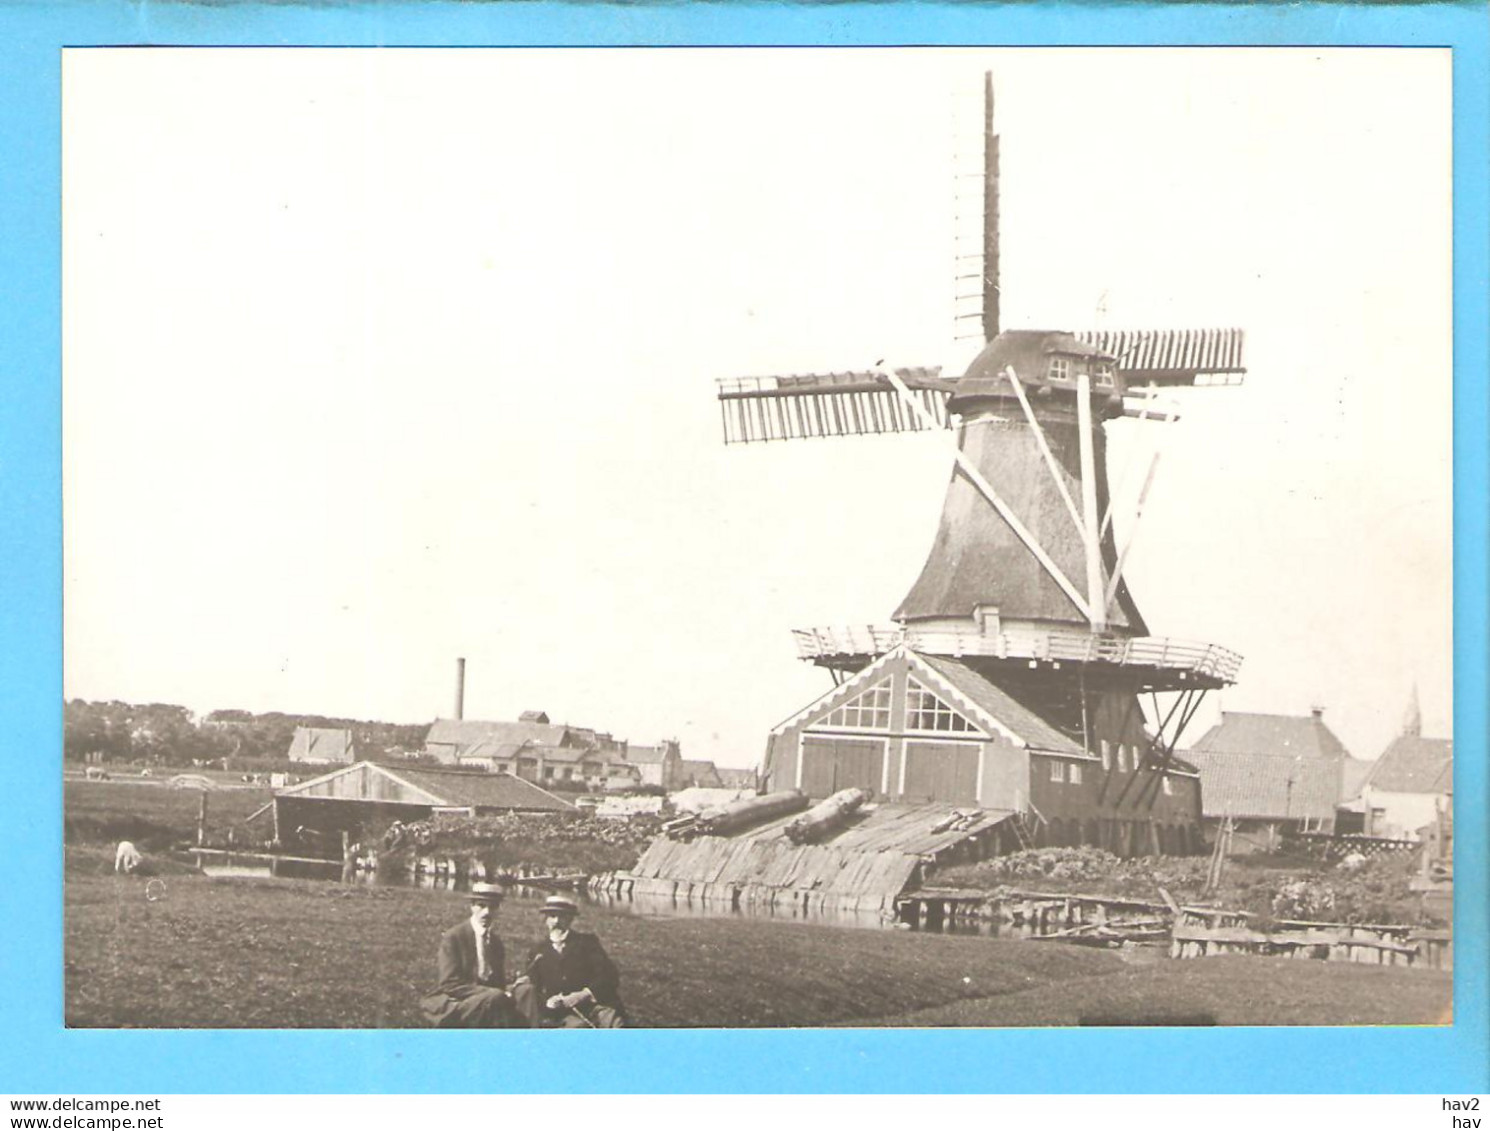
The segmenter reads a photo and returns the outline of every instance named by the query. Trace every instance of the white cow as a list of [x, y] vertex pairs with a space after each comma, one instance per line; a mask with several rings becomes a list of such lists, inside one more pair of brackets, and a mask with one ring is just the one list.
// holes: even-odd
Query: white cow
[[144, 857], [132, 842], [126, 840], [119, 843], [116, 849], [115, 864], [115, 871], [129, 874], [137, 870], [144, 861]]

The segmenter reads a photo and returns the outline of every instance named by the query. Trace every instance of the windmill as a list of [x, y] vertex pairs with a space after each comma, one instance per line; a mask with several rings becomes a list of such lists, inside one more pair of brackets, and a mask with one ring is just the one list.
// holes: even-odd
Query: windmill
[[[1109, 818], [1137, 800], [1151, 811], [1174, 763], [1175, 743], [1207, 692], [1234, 682], [1241, 658], [1224, 648], [1152, 636], [1124, 580], [1124, 567], [1157, 464], [1151, 461], [1119, 551], [1108, 479], [1104, 423], [1124, 415], [1154, 425], [1179, 418], [1166, 390], [1241, 383], [1243, 334], [1239, 329], [1062, 331], [1006, 329], [1001, 325], [999, 262], [999, 138], [995, 131], [993, 75], [984, 75], [983, 234], [979, 279], [983, 348], [960, 378], [943, 377], [940, 367], [887, 367], [881, 363], [841, 372], [724, 379], [717, 387], [726, 444], [898, 432], [951, 431], [953, 468], [936, 535], [923, 568], [894, 614], [893, 628], [795, 630], [799, 653], [844, 685], [897, 649], [952, 660], [1023, 710], [1077, 744], [1112, 776], [1116, 749], [1125, 767], [1121, 783], [1104, 781], [1099, 810]], [[885, 754], [867, 770], [828, 754], [833, 786], [862, 784], [894, 797], [910, 754], [901, 753], [897, 777], [887, 729]], [[1139, 696], [1150, 695], [1155, 727], [1144, 728]]]

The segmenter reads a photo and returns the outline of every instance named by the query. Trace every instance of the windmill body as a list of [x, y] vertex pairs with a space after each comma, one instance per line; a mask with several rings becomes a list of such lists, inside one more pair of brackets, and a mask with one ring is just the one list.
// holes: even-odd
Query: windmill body
[[[1199, 777], [1173, 754], [1175, 742], [1206, 692], [1233, 682], [1241, 659], [1222, 647], [1153, 636], [1126, 586], [1107, 473], [1105, 422], [1124, 415], [1158, 422], [1177, 418], [1157, 397], [1167, 387], [1238, 383], [1242, 374], [1240, 330], [1085, 332], [999, 329], [997, 271], [997, 153], [990, 80], [987, 96], [983, 349], [961, 378], [945, 379], [937, 368], [885, 368], [725, 381], [719, 391], [726, 443], [940, 429], [954, 430], [953, 466], [938, 527], [925, 564], [886, 627], [797, 629], [799, 655], [833, 673], [834, 689], [771, 731], [764, 769], [772, 788], [798, 788], [815, 798], [859, 786], [887, 803], [947, 802], [1017, 815], [1021, 843], [1097, 844], [1123, 854], [1197, 850], [1201, 811]], [[1139, 697], [1150, 696], [1156, 718], [1146, 725]]]

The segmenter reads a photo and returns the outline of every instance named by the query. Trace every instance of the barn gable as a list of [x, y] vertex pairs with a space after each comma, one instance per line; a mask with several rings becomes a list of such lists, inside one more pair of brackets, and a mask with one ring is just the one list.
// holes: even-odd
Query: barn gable
[[812, 797], [825, 796], [844, 788], [857, 787], [891, 800], [934, 801], [1015, 809], [1029, 802], [1029, 751], [1051, 751], [1078, 758], [1087, 757], [1080, 747], [981, 677], [949, 660], [928, 657], [899, 645], [773, 730], [765, 768], [774, 788], [798, 788]]
[[892, 650], [845, 681], [824, 694], [781, 723], [771, 731], [772, 736], [778, 735], [810, 718], [814, 718], [855, 696], [863, 689], [879, 679], [891, 663], [908, 652], [903, 645]]
[[361, 762], [277, 791], [277, 796], [290, 797], [370, 800], [394, 803], [443, 807], [452, 804], [448, 800], [399, 778], [384, 768], [370, 762]]
[[[797, 726], [865, 729], [865, 705], [872, 693], [885, 697], [893, 676], [908, 672], [918, 685], [966, 724], [970, 732], [986, 737], [999, 736], [1014, 745], [1081, 755], [1080, 747], [1022, 705], [958, 661], [918, 653], [901, 644], [773, 729], [773, 737]], [[904, 725], [904, 714], [898, 703], [894, 718], [897, 726]], [[886, 718], [868, 729], [890, 729], [891, 720]], [[840, 721], [857, 716], [855, 724]], [[850, 704], [859, 704], [856, 716]], [[911, 729], [932, 729], [929, 725]]]

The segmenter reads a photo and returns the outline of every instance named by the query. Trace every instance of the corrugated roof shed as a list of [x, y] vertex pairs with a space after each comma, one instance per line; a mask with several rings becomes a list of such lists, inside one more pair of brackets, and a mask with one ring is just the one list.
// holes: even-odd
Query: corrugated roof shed
[[978, 673], [958, 660], [912, 652], [914, 658], [924, 663], [959, 691], [1016, 734], [1030, 746], [1037, 749], [1079, 754], [1084, 753], [1082, 747]]
[[473, 806], [483, 808], [503, 808], [530, 811], [569, 811], [575, 808], [572, 804], [532, 783], [508, 774], [462, 772], [398, 766], [393, 768], [380, 768], [441, 799], [451, 806]]
[[1341, 760], [1297, 755], [1191, 749], [1186, 755], [1200, 773], [1204, 817], [1228, 816], [1289, 820], [1333, 818], [1336, 804], [1341, 798]]
[[389, 802], [439, 807], [517, 810], [522, 811], [569, 811], [575, 808], [569, 802], [527, 781], [505, 774], [416, 767], [402, 764], [388, 765], [363, 761], [275, 791], [276, 798], [310, 798], [352, 802]]
[[349, 729], [297, 727], [287, 755], [290, 761], [300, 761], [349, 763], [355, 761], [353, 736]]
[[1319, 715], [1297, 716], [1222, 711], [1222, 720], [1199, 738], [1191, 749], [1192, 753], [1202, 751], [1332, 758], [1348, 757], [1350, 753]]
[[1381, 755], [1370, 773], [1367, 782], [1373, 789], [1390, 792], [1439, 794], [1452, 792], [1452, 740], [1426, 738], [1416, 735], [1404, 734], [1398, 736]]

